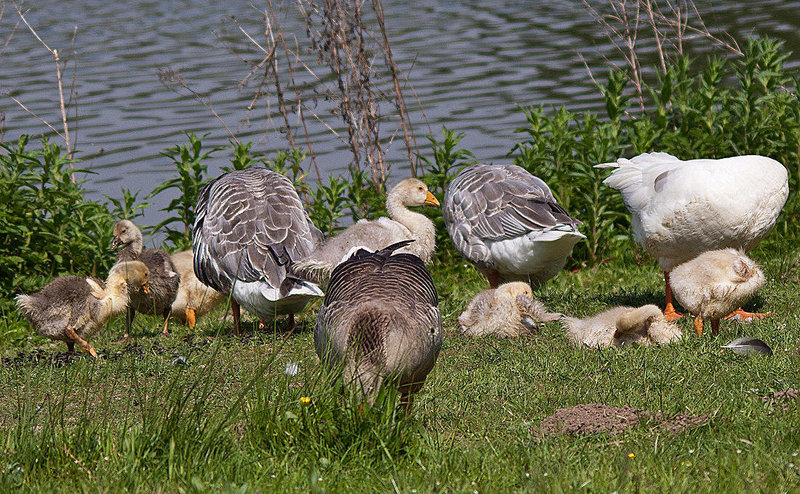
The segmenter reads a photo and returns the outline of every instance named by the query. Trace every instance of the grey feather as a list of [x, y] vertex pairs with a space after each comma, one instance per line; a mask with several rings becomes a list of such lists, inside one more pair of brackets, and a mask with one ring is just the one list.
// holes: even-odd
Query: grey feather
[[535, 232], [565, 226], [576, 233], [580, 221], [570, 216], [557, 202], [549, 188], [543, 181], [517, 165], [489, 165], [477, 164], [466, 167], [448, 186], [443, 200], [443, 215], [448, 232], [457, 250], [468, 259], [480, 267], [494, 269], [494, 263], [487, 242], [509, 240]]
[[743, 337], [742, 338], [738, 338], [723, 346], [721, 348], [729, 349], [740, 355], [747, 355], [762, 354], [771, 356], [773, 352], [771, 348], [764, 341], [757, 338]]

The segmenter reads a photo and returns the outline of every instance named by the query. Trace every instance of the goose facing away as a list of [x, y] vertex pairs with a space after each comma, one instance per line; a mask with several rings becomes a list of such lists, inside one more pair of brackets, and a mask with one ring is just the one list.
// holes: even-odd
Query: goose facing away
[[431, 260], [435, 247], [435, 227], [432, 221], [422, 214], [406, 209], [410, 206], [440, 206], [439, 202], [422, 181], [414, 178], [407, 178], [398, 183], [387, 195], [386, 206], [389, 218], [383, 217], [372, 221], [360, 220], [323, 244], [307, 257], [297, 262], [293, 267], [294, 272], [318, 283], [326, 282], [333, 270], [354, 247], [363, 247], [371, 251], [378, 251], [400, 241], [408, 239], [415, 241], [400, 251], [418, 256], [427, 264]]
[[194, 274], [193, 263], [193, 253], [191, 249], [173, 254], [171, 258], [176, 269], [180, 276], [180, 283], [177, 295], [171, 307], [172, 316], [185, 323], [190, 328], [195, 328], [197, 318], [210, 312], [226, 298], [223, 294], [200, 282]]
[[646, 346], [662, 344], [667, 344], [682, 337], [682, 332], [677, 325], [666, 320], [660, 309], [654, 305], [647, 305], [637, 308], [623, 306], [610, 309], [594, 316], [581, 319], [566, 316], [563, 321], [568, 339], [575, 345], [597, 348], [606, 348], [614, 346], [623, 346], [627, 344], [636, 343]]
[[431, 277], [420, 258], [411, 254], [393, 254], [405, 241], [374, 253], [361, 249], [334, 269], [314, 330], [315, 349], [322, 363], [332, 368], [343, 367], [346, 382], [356, 382], [371, 405], [382, 383], [390, 382], [398, 384], [401, 394], [401, 401], [409, 411], [414, 393], [420, 389], [437, 358], [443, 339], [437, 293]]
[[194, 273], [201, 282], [222, 293], [231, 295], [235, 335], [240, 333], [239, 305], [256, 315], [264, 322], [272, 321], [279, 315], [290, 314], [290, 326], [294, 323], [293, 314], [302, 310], [311, 299], [324, 295], [318, 286], [287, 273], [292, 263], [308, 255], [322, 238], [320, 231], [312, 224], [291, 181], [280, 174], [260, 167], [226, 173], [209, 183], [203, 190], [198, 201], [193, 232]]
[[117, 262], [137, 260], [143, 262], [148, 268], [150, 272], [150, 291], [146, 293], [139, 289], [130, 290], [130, 297], [129, 306], [126, 312], [126, 320], [124, 337], [126, 341], [130, 336], [130, 331], [136, 312], [153, 315], [160, 315], [165, 318], [162, 334], [167, 335], [171, 306], [177, 295], [180, 279], [168, 253], [161, 249], [144, 249], [142, 233], [137, 226], [128, 220], [121, 220], [115, 226], [113, 232], [112, 249], [118, 249]]
[[574, 245], [585, 237], [577, 230], [578, 220], [570, 216], [557, 202], [551, 191], [543, 181], [516, 165], [491, 165], [477, 164], [466, 167], [448, 186], [444, 198], [443, 215], [448, 232], [457, 250], [475, 265], [488, 278], [490, 287], [495, 288], [501, 281], [529, 281], [536, 287], [556, 275], [564, 265]]
[[785, 166], [769, 157], [751, 155], [717, 159], [697, 159], [684, 161], [666, 153], [650, 153], [595, 166], [614, 169], [604, 182], [621, 193], [627, 208], [631, 213], [634, 239], [656, 258], [665, 276], [666, 312], [670, 318], [681, 317], [674, 311], [670, 282], [670, 272], [674, 267], [707, 251], [728, 248], [740, 249], [746, 252], [752, 249], [771, 231], [788, 196], [788, 176]]
[[136, 288], [148, 289], [149, 270], [143, 263], [136, 261], [117, 263], [109, 273], [105, 283], [92, 277], [63, 276], [55, 279], [49, 283], [39, 292], [29, 295], [19, 295], [16, 299], [18, 310], [31, 324], [38, 333], [51, 339], [64, 341], [71, 353], [76, 343], [83, 350], [96, 358], [97, 354], [93, 347], [86, 340], [95, 334], [110, 318], [125, 311], [129, 301], [129, 290]]
[[459, 316], [458, 321], [463, 332], [470, 336], [479, 336], [494, 335], [500, 337], [515, 337], [529, 334], [533, 331], [538, 330], [538, 323], [557, 320], [562, 314], [556, 313], [548, 313], [541, 302], [534, 299], [530, 285], [524, 282], [508, 282], [495, 289], [487, 289], [480, 292], [472, 299], [463, 313]]
[[670, 281], [675, 297], [679, 303], [695, 316], [694, 327], [698, 337], [703, 334], [703, 319], [711, 319], [713, 335], [717, 335], [719, 331], [719, 320], [751, 299], [765, 283], [764, 274], [753, 259], [734, 249], [723, 249], [703, 253], [693, 259], [679, 265], [672, 270]]

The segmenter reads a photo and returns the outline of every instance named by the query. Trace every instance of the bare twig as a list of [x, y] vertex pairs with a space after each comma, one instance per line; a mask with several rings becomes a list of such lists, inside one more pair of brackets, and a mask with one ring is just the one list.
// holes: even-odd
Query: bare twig
[[384, 51], [387, 60], [387, 64], [391, 70], [396, 99], [396, 106], [400, 115], [401, 123], [404, 135], [412, 176], [416, 176], [416, 161], [414, 157], [415, 151], [418, 156], [419, 152], [415, 145], [412, 149], [410, 132], [406, 110], [406, 106], [400, 86], [397, 67], [394, 61], [385, 25], [382, 5], [380, 0], [373, 0], [372, 2], [383, 39]]
[[[684, 54], [686, 40], [697, 38], [705, 38], [739, 56], [743, 54], [732, 37], [727, 41], [713, 34], [705, 24], [693, 0], [606, 0], [610, 13], [602, 14], [586, 1], [582, 0], [586, 8], [605, 31], [607, 37], [624, 59], [631, 72], [631, 78], [640, 102], [640, 107], [644, 108], [644, 82], [642, 69], [638, 56], [637, 44], [642, 38], [641, 23], [649, 27], [656, 46], [661, 74], [665, 73], [671, 59], [670, 50], [676, 57]], [[696, 25], [691, 25], [690, 20]]]
[[[56, 74], [59, 97], [59, 103], [63, 133], [57, 133], [64, 140], [67, 150], [67, 155], [72, 158], [73, 152], [73, 145], [70, 136], [68, 121], [68, 107], [65, 101], [63, 86], [63, 72], [66, 65], [66, 61], [62, 61], [58, 50], [50, 47], [39, 35], [26, 18], [19, 4], [15, 3], [16, 11], [21, 20], [35, 37], [53, 57], [56, 68]], [[76, 177], [71, 173], [71, 181], [76, 184]], [[74, 38], [77, 32], [77, 26], [73, 33], [73, 47], [74, 45]], [[74, 168], [73, 164], [70, 160], [70, 169]], [[19, 101], [15, 99], [16, 102], [25, 108]], [[46, 124], [52, 129], [52, 125]], [[30, 114], [30, 111], [26, 109]]]
[[[282, 46], [286, 59], [286, 63], [289, 74], [290, 84], [294, 89], [297, 105], [297, 120], [302, 123], [307, 147], [318, 181], [322, 181], [321, 175], [311, 143], [310, 137], [303, 113], [303, 108], [301, 96], [297, 85], [295, 81], [294, 70], [288, 48], [280, 28], [277, 15], [276, 15], [273, 7], [272, 0], [268, 0], [270, 13], [275, 20], [277, 37]], [[276, 70], [276, 80], [278, 76]]]

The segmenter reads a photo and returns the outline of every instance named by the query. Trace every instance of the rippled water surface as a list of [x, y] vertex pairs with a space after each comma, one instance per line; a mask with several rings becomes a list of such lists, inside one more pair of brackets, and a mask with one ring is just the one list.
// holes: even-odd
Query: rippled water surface
[[[181, 73], [192, 89], [203, 95], [240, 140], [254, 140], [254, 148], [268, 154], [287, 145], [273, 130], [280, 122], [267, 123], [265, 103], [250, 113], [246, 111], [256, 88], [253, 84], [239, 88], [239, 82], [248, 74], [248, 66], [230, 50], [234, 49], [253, 60], [258, 54], [229, 19], [234, 15], [250, 33], [263, 39], [262, 3], [257, 0], [229, 0], [225, 2], [61, 0], [57, 2], [29, 2], [28, 20], [48, 44], [66, 53], [76, 27], [78, 116], [77, 140], [84, 166], [97, 173], [87, 177], [92, 194], [118, 196], [121, 186], [146, 192], [175, 173], [169, 160], [158, 153], [185, 140], [183, 132], [209, 133], [203, 142], [210, 146], [227, 144], [229, 135], [216, 117], [185, 90], [173, 91], [159, 81], [158, 68], [170, 68]], [[395, 58], [411, 80], [422, 108], [407, 94], [418, 134], [438, 133], [442, 125], [467, 134], [463, 144], [484, 161], [502, 162], [515, 140], [513, 130], [526, 124], [519, 105], [564, 105], [578, 109], [598, 107], [600, 100], [581, 58], [592, 68], [602, 69], [605, 58], [616, 60], [620, 58], [581, 0], [553, 2], [437, 1], [384, 2], [387, 27]], [[60, 121], [53, 59], [26, 29], [19, 27], [0, 58], [0, 108], [5, 141], [13, 140], [23, 133], [38, 135], [48, 131], [41, 121], [22, 110], [8, 95], [16, 97], [37, 115], [55, 125]], [[786, 41], [787, 48], [797, 53], [788, 62], [796, 66], [800, 58], [800, 2], [776, 1], [696, 2], [706, 25], [742, 40], [751, 35], [770, 36]], [[324, 172], [338, 171], [347, 165], [349, 155], [343, 143], [320, 125], [311, 124], [312, 143]], [[302, 20], [292, 6], [282, 17], [284, 35], [293, 33], [302, 41], [305, 36]], [[0, 25], [0, 48], [19, 18], [8, 4]], [[157, 210], [169, 200], [165, 195], [147, 214], [143, 223], [156, 223], [163, 214]], [[391, 162], [403, 163], [404, 147], [397, 140], [388, 154]], [[220, 154], [210, 167], [212, 176], [228, 161]], [[691, 44], [695, 54], [708, 49], [707, 41]], [[606, 3], [595, 0], [590, 3], [600, 8]], [[406, 173], [395, 169], [394, 177]]]

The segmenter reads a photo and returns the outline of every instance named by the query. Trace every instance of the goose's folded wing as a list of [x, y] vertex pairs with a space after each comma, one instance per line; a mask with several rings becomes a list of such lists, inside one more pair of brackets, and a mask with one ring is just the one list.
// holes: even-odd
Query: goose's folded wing
[[449, 198], [455, 207], [463, 213], [463, 221], [470, 225], [472, 234], [482, 239], [499, 240], [514, 238], [533, 231], [542, 230], [561, 224], [579, 224], [580, 222], [569, 215], [556, 201], [550, 190], [544, 182], [521, 168], [513, 165], [501, 167], [483, 165], [471, 172]]
[[411, 254], [393, 254], [383, 251], [375, 253], [364, 253], [340, 264], [334, 269], [326, 293], [324, 306], [337, 301], [348, 301], [358, 297], [401, 299], [434, 307], [438, 306], [438, 296], [432, 279], [421, 259]]
[[195, 271], [201, 281], [217, 289], [220, 281], [229, 286], [233, 278], [247, 282], [265, 280], [278, 285], [285, 274], [287, 264], [308, 254], [313, 246], [313, 234], [302, 204], [291, 182], [280, 174], [260, 169], [249, 169], [247, 173], [225, 174], [205, 187], [198, 202], [194, 232], [195, 258]]

